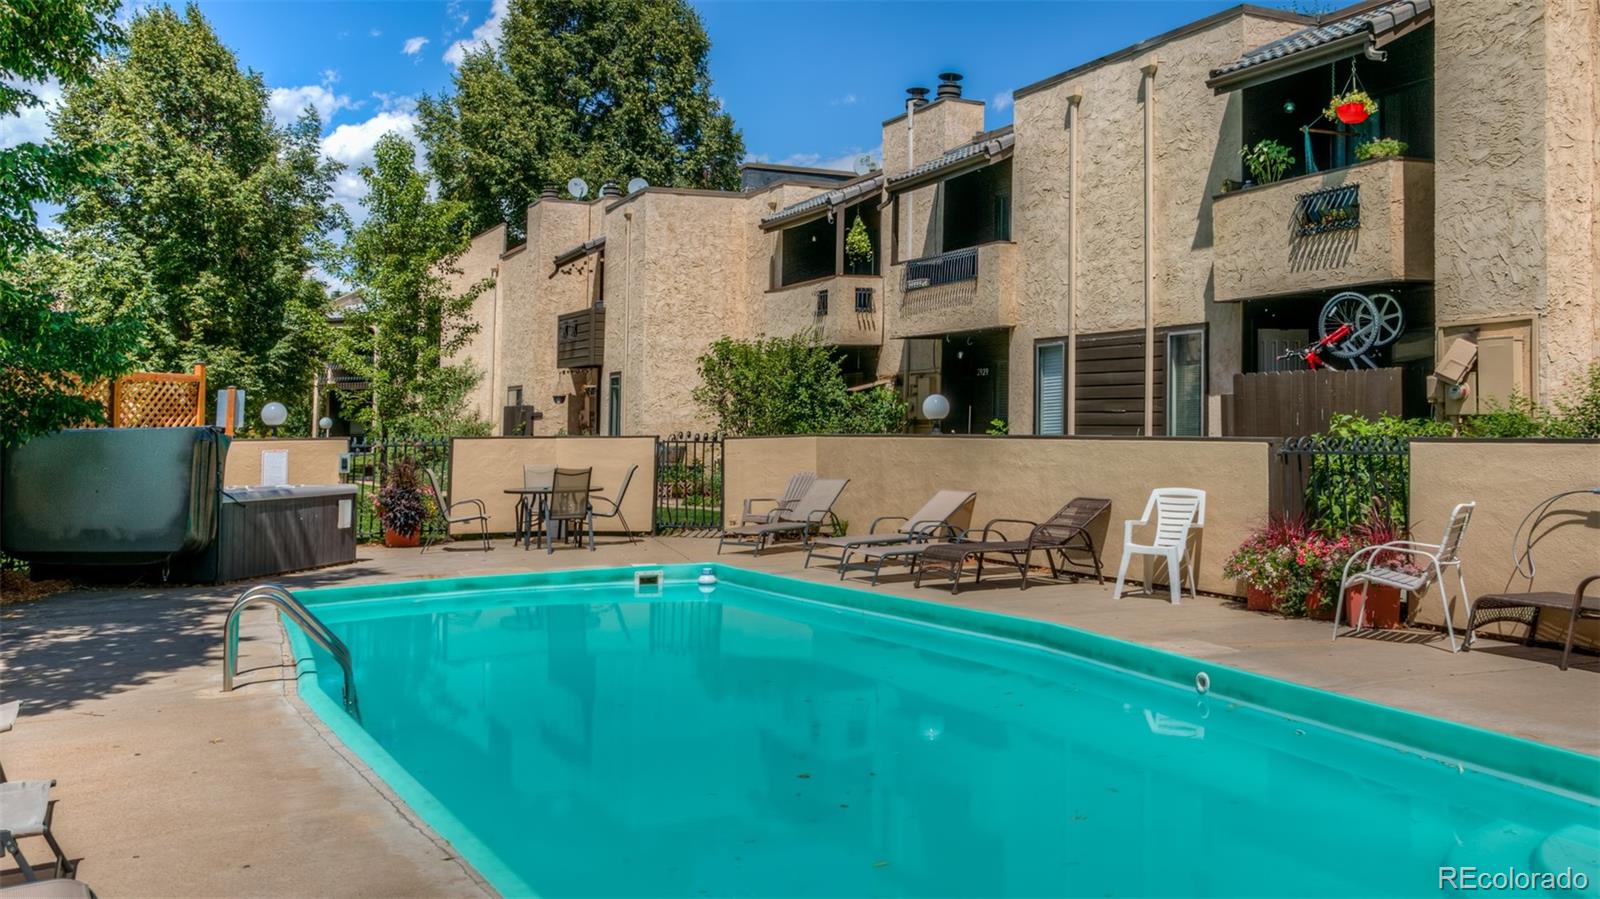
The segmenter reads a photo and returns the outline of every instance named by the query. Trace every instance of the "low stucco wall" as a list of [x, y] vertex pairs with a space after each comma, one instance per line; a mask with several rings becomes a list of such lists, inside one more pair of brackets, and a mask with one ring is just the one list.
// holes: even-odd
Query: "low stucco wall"
[[[998, 517], [1040, 520], [1076, 496], [1102, 496], [1113, 500], [1110, 515], [1093, 534], [1110, 577], [1120, 563], [1123, 520], [1139, 517], [1153, 487], [1197, 487], [1208, 491], [1207, 525], [1199, 537], [1197, 575], [1201, 590], [1240, 595], [1239, 585], [1221, 577], [1222, 561], [1251, 529], [1264, 523], [1267, 514], [1270, 454], [1268, 442], [1245, 440], [893, 436], [730, 439], [727, 445], [726, 495], [728, 516], [737, 515], [744, 496], [778, 496], [792, 471], [812, 462], [820, 477], [845, 477], [851, 480], [835, 509], [854, 532], [863, 532], [878, 515], [909, 514], [938, 489], [972, 489], [978, 494], [972, 521], [977, 525]], [[1137, 562], [1129, 575], [1143, 574]]]
[[225, 464], [224, 483], [230, 486], [251, 486], [260, 484], [262, 464], [262, 452], [288, 452], [288, 484], [332, 485], [342, 483], [339, 471], [339, 457], [348, 450], [348, 441], [344, 438], [326, 439], [249, 439], [232, 441]]
[[[1513, 576], [1512, 537], [1523, 517], [1546, 497], [1565, 490], [1600, 487], [1600, 441], [1416, 441], [1411, 442], [1410, 523], [1415, 540], [1437, 542], [1455, 504], [1474, 500], [1477, 504], [1462, 545], [1463, 573], [1471, 595], [1527, 589], [1525, 580]], [[1537, 572], [1535, 590], [1571, 591], [1584, 576], [1600, 573], [1600, 496], [1578, 495], [1557, 502], [1538, 530], [1542, 536], [1533, 551]], [[1568, 616], [1561, 612], [1545, 612], [1540, 618], [1536, 640], [1555, 642], [1564, 639]], [[1435, 591], [1419, 602], [1416, 622], [1443, 627], [1442, 606]], [[1580, 622], [1578, 645], [1600, 649], [1600, 620]], [[1527, 636], [1525, 626], [1506, 624], [1484, 630], [1515, 638]], [[1451, 619], [1459, 626], [1465, 622], [1464, 604], [1454, 602]]]
[[[489, 528], [492, 533], [514, 532], [516, 496], [503, 491], [523, 484], [523, 466], [537, 465], [593, 469], [593, 485], [602, 488], [601, 495], [613, 499], [630, 464], [638, 466], [623, 498], [622, 514], [635, 532], [649, 532], [653, 526], [653, 486], [655, 479], [656, 437], [458, 438], [452, 441], [450, 497], [454, 500], [482, 499], [490, 517]], [[618, 519], [596, 518], [596, 532], [621, 532], [622, 526]], [[473, 527], [456, 526], [451, 531], [456, 534], [471, 534]]]

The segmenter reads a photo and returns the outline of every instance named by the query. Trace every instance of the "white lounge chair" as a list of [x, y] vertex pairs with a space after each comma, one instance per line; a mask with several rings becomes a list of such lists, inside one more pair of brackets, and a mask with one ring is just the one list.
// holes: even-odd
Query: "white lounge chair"
[[[0, 830], [15, 838], [34, 836], [42, 836], [55, 856], [55, 878], [70, 877], [75, 868], [62, 849], [51, 829], [54, 807], [49, 798], [50, 789], [56, 784], [53, 780], [33, 780], [0, 783]], [[13, 840], [5, 847], [6, 853], [15, 855], [20, 867], [26, 867], [31, 873], [31, 868], [21, 856], [20, 850], [12, 851], [16, 846]]]
[[[867, 534], [833, 536], [812, 540], [803, 568], [808, 566], [820, 547], [838, 550], [838, 555], [820, 557], [837, 563], [837, 569], [842, 575], [848, 566], [852, 552], [867, 547], [926, 541], [934, 537], [950, 538], [965, 530], [952, 522], [965, 510], [964, 520], [970, 517], [970, 508], [975, 499], [975, 491], [943, 490], [937, 492], [911, 516], [882, 516], [872, 521]], [[897, 529], [879, 532], [878, 527], [890, 522], [903, 522]]]
[[[1191, 596], [1197, 595], [1194, 565], [1189, 540], [1192, 531], [1204, 526], [1206, 494], [1203, 490], [1188, 488], [1158, 488], [1152, 492], [1140, 520], [1125, 521], [1125, 538], [1113, 598], [1120, 600], [1130, 560], [1135, 555], [1146, 556], [1144, 579], [1146, 593], [1153, 592], [1153, 557], [1163, 558], [1167, 564], [1171, 604], [1180, 603], [1183, 570], [1187, 568]], [[1153, 513], [1155, 518], [1155, 532], [1150, 543], [1134, 543], [1134, 528], [1151, 525]]]
[[[1448, 637], [1453, 652], [1460, 650], [1451, 619], [1450, 597], [1443, 578], [1443, 568], [1454, 568], [1464, 608], [1472, 608], [1462, 573], [1459, 548], [1476, 504], [1469, 502], [1455, 505], [1439, 544], [1429, 544], [1405, 540], [1399, 540], [1361, 549], [1346, 563], [1334, 611], [1333, 640], [1340, 635], [1340, 621], [1347, 588], [1359, 584], [1363, 587], [1363, 605], [1372, 584], [1394, 587], [1415, 597], [1423, 597], [1431, 586], [1438, 585]], [[1415, 574], [1387, 566], [1382, 562], [1385, 551], [1427, 560]], [[1366, 566], [1352, 574], [1352, 569], [1359, 564]], [[1349, 632], [1359, 632], [1359, 624]]]

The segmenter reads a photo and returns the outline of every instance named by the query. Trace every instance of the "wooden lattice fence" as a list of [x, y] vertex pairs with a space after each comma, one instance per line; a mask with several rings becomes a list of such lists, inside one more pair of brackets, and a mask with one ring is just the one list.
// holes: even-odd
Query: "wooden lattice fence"
[[205, 365], [196, 365], [192, 374], [143, 372], [129, 374], [117, 379], [111, 390], [109, 421], [112, 427], [179, 427], [202, 426], [207, 423]]

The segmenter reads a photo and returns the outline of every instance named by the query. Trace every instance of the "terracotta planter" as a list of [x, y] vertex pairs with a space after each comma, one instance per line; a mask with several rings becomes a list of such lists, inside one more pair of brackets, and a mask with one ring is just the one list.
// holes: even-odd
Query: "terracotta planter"
[[1397, 588], [1375, 584], [1370, 586], [1364, 609], [1362, 598], [1362, 586], [1351, 587], [1347, 591], [1345, 601], [1346, 622], [1349, 627], [1384, 629], [1395, 629], [1401, 627], [1400, 605], [1402, 592]]
[[1325, 621], [1331, 621], [1334, 616], [1334, 603], [1326, 599], [1321, 592], [1314, 592], [1307, 597], [1306, 604], [1306, 614], [1310, 619]]
[[421, 538], [420, 529], [408, 535], [403, 535], [392, 529], [384, 527], [384, 543], [386, 547], [395, 548], [414, 548], [420, 546]]
[[1276, 611], [1282, 599], [1264, 590], [1251, 585], [1247, 589], [1247, 610], [1254, 611]]
[[1338, 105], [1335, 111], [1340, 121], [1346, 124], [1359, 124], [1367, 120], [1369, 115], [1363, 102], [1352, 102]]

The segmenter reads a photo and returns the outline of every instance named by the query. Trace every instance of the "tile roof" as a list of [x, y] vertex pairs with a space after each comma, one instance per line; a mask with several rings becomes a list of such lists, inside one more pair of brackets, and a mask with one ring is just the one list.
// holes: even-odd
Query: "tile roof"
[[601, 236], [571, 247], [554, 257], [553, 264], [558, 268], [604, 247], [605, 237]]
[[959, 165], [980, 154], [995, 157], [1011, 149], [1015, 140], [1015, 133], [1008, 127], [981, 134], [972, 142], [952, 150], [937, 158], [914, 167], [906, 172], [890, 177], [887, 181], [891, 191], [898, 185], [915, 180], [922, 180], [928, 176]]
[[1365, 33], [1377, 38], [1420, 19], [1432, 19], [1433, 0], [1393, 0], [1336, 20], [1303, 29], [1248, 51], [1235, 61], [1210, 71], [1210, 79], [1214, 80]]
[[847, 185], [821, 193], [785, 207], [762, 219], [761, 226], [766, 228], [824, 208], [841, 205], [857, 198], [879, 191], [883, 184], [883, 176], [880, 172]]

